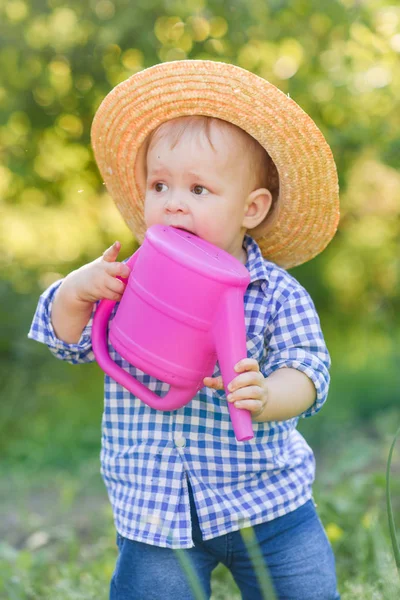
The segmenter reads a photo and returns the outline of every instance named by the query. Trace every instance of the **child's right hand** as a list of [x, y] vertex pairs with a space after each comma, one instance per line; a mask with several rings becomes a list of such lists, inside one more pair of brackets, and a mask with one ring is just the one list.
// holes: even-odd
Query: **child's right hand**
[[81, 302], [93, 303], [104, 298], [116, 301], [120, 300], [125, 288], [125, 283], [118, 279], [117, 276], [127, 278], [130, 273], [130, 269], [126, 264], [116, 261], [118, 255], [121, 247], [120, 243], [117, 241], [104, 252], [102, 256], [93, 261], [70, 273], [63, 282], [64, 292], [68, 291], [69, 297]]

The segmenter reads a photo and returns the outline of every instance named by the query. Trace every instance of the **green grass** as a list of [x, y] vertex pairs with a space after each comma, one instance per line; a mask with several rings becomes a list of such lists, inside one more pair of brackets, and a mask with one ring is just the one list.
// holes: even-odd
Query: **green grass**
[[[117, 554], [112, 516], [105, 490], [99, 474], [98, 452], [88, 453], [69, 467], [55, 468], [43, 458], [43, 464], [36, 462], [38, 457], [18, 466], [13, 459], [4, 464], [0, 481], [0, 512], [2, 516], [0, 554], [0, 597], [9, 600], [99, 600], [108, 598], [108, 588]], [[385, 461], [391, 441], [385, 437], [377, 437], [372, 445], [370, 435], [359, 433], [345, 443], [341, 439], [334, 456], [319, 456], [319, 474], [314, 493], [319, 513], [332, 542], [336, 557], [339, 582], [343, 600], [390, 600], [400, 596], [400, 584], [390, 542], [385, 501]], [[213, 600], [233, 600], [241, 598], [229, 572], [221, 565], [214, 573], [212, 582]], [[400, 481], [392, 477], [392, 497], [394, 513], [399, 514]], [[398, 472], [400, 465], [399, 455], [393, 452], [392, 472]], [[349, 455], [354, 457], [353, 463], [348, 462]]]
[[[8, 334], [0, 340], [0, 379], [2, 383], [0, 403], [0, 450], [2, 457], [0, 486], [0, 598], [7, 600], [100, 600], [108, 598], [108, 588], [117, 555], [112, 515], [105, 489], [99, 474], [99, 452], [102, 405], [102, 375], [97, 365], [71, 366], [55, 360], [45, 347], [25, 339], [36, 300], [20, 297], [12, 301], [6, 293], [3, 297], [5, 309], [0, 318], [0, 331]], [[317, 472], [315, 495], [321, 519], [331, 539], [336, 556], [338, 577], [342, 600], [392, 600], [400, 597], [400, 587], [389, 530], [385, 493], [385, 468], [391, 444], [400, 420], [398, 401], [398, 372], [382, 364], [364, 368], [358, 372], [346, 372], [336, 364], [329, 402], [317, 416], [300, 422], [299, 428], [316, 452]], [[241, 598], [228, 570], [221, 565], [214, 571], [212, 583], [213, 600], [235, 600]], [[393, 515], [398, 526], [400, 519], [400, 441], [393, 451], [391, 488]]]

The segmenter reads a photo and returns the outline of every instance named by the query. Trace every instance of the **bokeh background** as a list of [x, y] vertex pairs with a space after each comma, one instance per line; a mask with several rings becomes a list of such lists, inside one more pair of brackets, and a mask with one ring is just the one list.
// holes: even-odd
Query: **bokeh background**
[[[400, 6], [390, 0], [33, 0], [0, 0], [0, 360], [0, 445], [2, 464], [0, 475], [0, 597], [10, 599], [105, 599], [116, 555], [112, 517], [99, 472], [100, 425], [102, 408], [102, 375], [97, 365], [73, 366], [54, 360], [46, 348], [26, 338], [39, 294], [55, 279], [101, 254], [116, 238], [122, 242], [122, 258], [128, 257], [137, 247], [107, 193], [95, 165], [90, 145], [90, 125], [97, 106], [111, 88], [131, 74], [161, 61], [203, 58], [230, 62], [249, 69], [277, 85], [313, 117], [333, 150], [339, 172], [342, 216], [338, 233], [324, 253], [309, 263], [291, 271], [314, 297], [333, 362], [330, 398], [321, 412], [298, 426], [317, 453], [316, 497], [320, 514], [337, 556], [340, 589], [344, 599], [392, 599], [399, 596], [398, 579], [389, 534], [385, 501], [385, 467], [390, 444], [400, 421], [400, 327], [399, 323], [400, 281]], [[220, 568], [213, 579], [213, 600], [240, 597], [226, 570]], [[393, 460], [392, 499], [396, 517], [400, 523], [399, 449]]]

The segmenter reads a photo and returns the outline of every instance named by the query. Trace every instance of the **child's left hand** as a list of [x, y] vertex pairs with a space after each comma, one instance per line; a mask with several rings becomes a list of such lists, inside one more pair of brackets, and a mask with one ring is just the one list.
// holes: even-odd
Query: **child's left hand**
[[[252, 414], [252, 418], [255, 419], [262, 414], [266, 406], [268, 399], [268, 391], [265, 378], [260, 371], [258, 362], [254, 359], [246, 358], [235, 364], [235, 370], [240, 374], [231, 381], [228, 387], [228, 394], [227, 398], [229, 402], [233, 402], [236, 408], [249, 410]], [[205, 386], [213, 389], [220, 390], [224, 389], [223, 381], [221, 376], [217, 377], [205, 377], [203, 381]]]

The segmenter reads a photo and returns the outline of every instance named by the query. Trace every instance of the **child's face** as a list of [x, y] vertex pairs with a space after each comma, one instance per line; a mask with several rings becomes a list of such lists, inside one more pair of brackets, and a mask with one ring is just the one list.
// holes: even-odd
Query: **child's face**
[[244, 262], [245, 254], [242, 247], [243, 239], [246, 230], [245, 217], [248, 207], [246, 202], [249, 192], [250, 179], [248, 162], [243, 159], [243, 151], [234, 131], [222, 130], [214, 125], [210, 132], [211, 145], [204, 134], [192, 135], [184, 134], [173, 148], [167, 135], [151, 142], [147, 157], [147, 174], [144, 215], [147, 228], [155, 224], [170, 225], [185, 229], [223, 249]]

